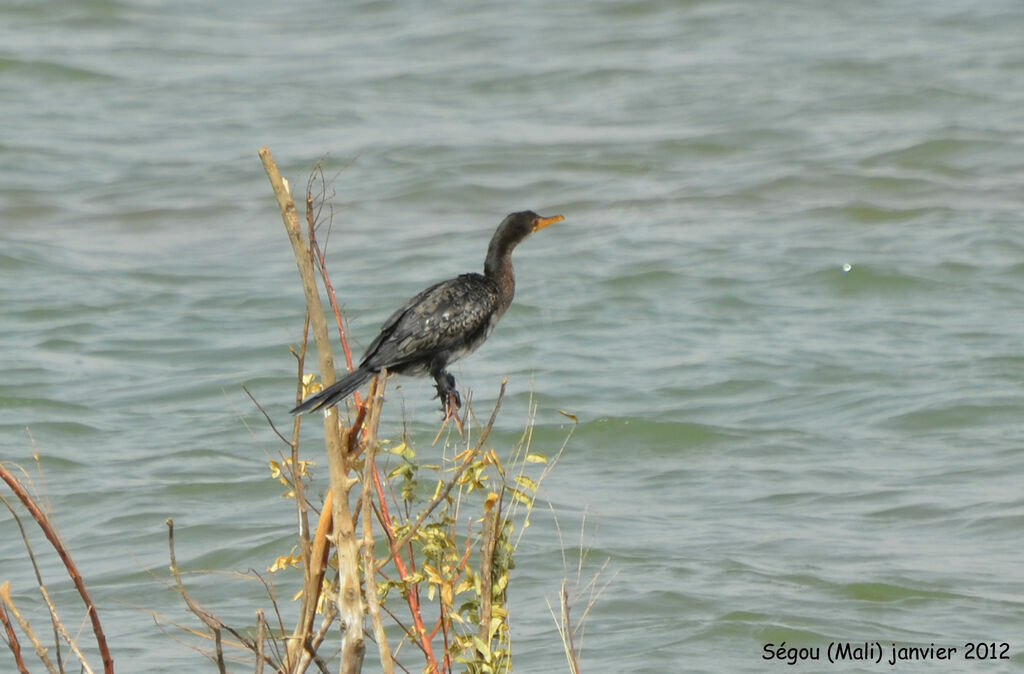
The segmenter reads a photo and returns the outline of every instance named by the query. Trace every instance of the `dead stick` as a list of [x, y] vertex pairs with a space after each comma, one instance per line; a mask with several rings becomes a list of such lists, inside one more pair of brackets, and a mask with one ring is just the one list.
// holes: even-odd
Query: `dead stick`
[[567, 643], [567, 653], [571, 674], [579, 674], [579, 664], [577, 652], [574, 642], [573, 629], [570, 618], [570, 609], [568, 595], [566, 587], [566, 579], [563, 578], [561, 589], [561, 611]]
[[263, 658], [264, 654], [264, 644], [266, 633], [266, 629], [267, 625], [264, 613], [262, 609], [258, 609], [256, 613], [257, 615], [257, 623], [258, 627], [256, 641], [257, 646], [256, 657], [256, 665], [255, 674], [263, 674], [264, 666]]
[[113, 660], [109, 651], [96, 609], [86, 588], [83, 579], [69, 553], [53, 528], [49, 520], [17, 479], [0, 464], [0, 476], [18, 497], [40, 527], [47, 539], [57, 552], [85, 605], [103, 662], [105, 674], [114, 674]]
[[227, 674], [223, 651], [221, 629], [214, 629], [215, 651], [216, 656], [215, 660], [218, 666], [218, 670], [220, 674]]
[[14, 604], [10, 594], [10, 582], [8, 581], [0, 586], [0, 602], [5, 606], [7, 611], [15, 618], [22, 630], [32, 643], [37, 655], [51, 674], [57, 674], [57, 671], [49, 659], [47, 650], [39, 641], [32, 629], [28, 621], [23, 617]]
[[[305, 486], [301, 479], [301, 470], [299, 466], [298, 446], [300, 423], [300, 417], [296, 416], [294, 420], [292, 437], [289, 443], [291, 452], [293, 480], [298, 517], [300, 546], [304, 567], [308, 578], [311, 547], [308, 516], [305, 490]], [[298, 355], [298, 365], [300, 385], [301, 387], [302, 372], [308, 341], [309, 320], [308, 313], [304, 321], [303, 338], [301, 351]]]
[[39, 589], [44, 600], [50, 612], [52, 622], [60, 632], [60, 634], [68, 644], [75, 656], [78, 658], [83, 670], [88, 674], [94, 674], [94, 672], [85, 659], [84, 655], [81, 651], [61, 620], [56, 608], [51, 599], [44, 585], [40, 584]]
[[[340, 574], [337, 601], [343, 631], [341, 669], [342, 674], [357, 674], [361, 666], [365, 646], [362, 630], [363, 608], [359, 589], [358, 564], [358, 549], [348, 498], [350, 488], [349, 467], [342, 440], [349, 434], [344, 429], [340, 434], [337, 408], [331, 407], [324, 412], [325, 436], [332, 495], [333, 537], [338, 554]], [[325, 386], [330, 386], [336, 379], [331, 348], [308, 245], [302, 233], [294, 201], [268, 149], [264, 147], [258, 151], [278, 203], [284, 225], [289, 237], [302, 282], [315, 340], [322, 380]], [[289, 649], [298, 646], [293, 642], [289, 642]]]
[[331, 282], [327, 271], [325, 255], [318, 244], [315, 233], [315, 218], [313, 214], [313, 199], [311, 193], [307, 185], [306, 204], [306, 216], [310, 242], [310, 249], [316, 260], [321, 272], [328, 298], [336, 319], [340, 342], [342, 346], [348, 371], [353, 371], [353, 361], [347, 338], [333, 286]]
[[[486, 516], [482, 537], [480, 559], [480, 623], [478, 629], [478, 637], [480, 642], [487, 645], [489, 652], [492, 645], [492, 637], [491, 625], [492, 619], [493, 557], [500, 530], [500, 523], [502, 499], [500, 495]], [[478, 650], [479, 657], [483, 658], [485, 654]]]
[[20, 644], [14, 631], [7, 612], [2, 603], [0, 603], [0, 620], [3, 624], [7, 638], [8, 644], [18, 668], [19, 674], [30, 674], [22, 658]]
[[[326, 637], [327, 632], [337, 616], [337, 610], [330, 610], [324, 617], [316, 633], [311, 637], [309, 647], [304, 648], [299, 662], [294, 671], [295, 672], [304, 672], [315, 658], [318, 660], [316, 653], [320, 645]], [[318, 666], [321, 670], [325, 669], [324, 665], [318, 661]]]
[[174, 525], [172, 517], [165, 521], [169, 532], [168, 536], [170, 568], [176, 584], [176, 589], [182, 597], [190, 611], [206, 625], [213, 632], [215, 643], [220, 644], [221, 640], [220, 630], [226, 630], [237, 639], [238, 643], [228, 643], [234, 647], [244, 648], [255, 653], [257, 648], [253, 640], [223, 622], [215, 615], [201, 606], [198, 602], [189, 595], [182, 579], [176, 559], [174, 540]]
[[374, 562], [372, 525], [373, 513], [371, 502], [371, 477], [375, 470], [374, 458], [378, 448], [377, 431], [384, 390], [386, 385], [387, 373], [385, 368], [378, 377], [373, 396], [370, 400], [371, 416], [367, 425], [368, 431], [364, 441], [366, 447], [362, 480], [362, 495], [363, 557], [364, 595], [365, 595], [384, 674], [393, 674], [394, 666], [382, 620], [376, 580], [377, 568]]
[[[0, 500], [11, 514], [19, 530], [23, 543], [36, 578], [38, 587], [43, 588], [44, 584], [39, 566], [30, 541], [21, 518], [7, 498], [0, 494]], [[57, 626], [53, 621], [51, 615], [51, 623], [53, 631], [55, 650], [55, 659], [59, 662], [63, 662], [60, 646], [60, 640]]]

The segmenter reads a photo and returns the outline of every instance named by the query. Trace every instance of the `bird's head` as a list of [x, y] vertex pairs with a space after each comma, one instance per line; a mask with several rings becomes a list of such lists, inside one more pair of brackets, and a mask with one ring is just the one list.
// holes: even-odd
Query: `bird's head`
[[518, 242], [535, 232], [557, 222], [561, 221], [565, 218], [560, 215], [549, 217], [543, 217], [532, 211], [527, 210], [510, 214], [505, 218], [499, 227], [499, 231], [506, 233], [509, 240]]
[[490, 243], [484, 269], [486, 275], [497, 274], [502, 265], [508, 263], [512, 251], [517, 244], [534, 232], [564, 219], [561, 215], [549, 217], [543, 217], [532, 211], [523, 211], [510, 214], [506, 216], [497, 229]]

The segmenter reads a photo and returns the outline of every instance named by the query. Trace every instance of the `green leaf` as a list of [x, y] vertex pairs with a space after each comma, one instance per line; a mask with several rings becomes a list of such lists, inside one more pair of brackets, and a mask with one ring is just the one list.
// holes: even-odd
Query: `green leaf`
[[387, 478], [391, 479], [398, 476], [406, 477], [407, 478], [413, 476], [413, 469], [411, 465], [407, 464], [400, 464], [387, 473]]
[[490, 660], [491, 654], [490, 647], [486, 644], [477, 636], [473, 636], [473, 641], [474, 645], [479, 652], [485, 660]]

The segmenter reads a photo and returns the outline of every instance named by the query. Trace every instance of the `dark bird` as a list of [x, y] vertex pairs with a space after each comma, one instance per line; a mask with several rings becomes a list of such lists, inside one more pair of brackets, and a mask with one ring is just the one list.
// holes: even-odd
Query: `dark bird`
[[530, 210], [508, 215], [498, 227], [490, 242], [484, 264], [483, 274], [469, 273], [430, 286], [409, 300], [385, 321], [379, 334], [370, 345], [357, 368], [329, 387], [309, 397], [290, 411], [293, 415], [319, 410], [339, 403], [385, 367], [389, 373], [417, 376], [430, 375], [436, 381], [437, 392], [448, 417], [461, 406], [461, 398], [455, 387], [455, 378], [447, 370], [448, 365], [477, 349], [486, 339], [512, 302], [515, 288], [515, 277], [511, 257], [514, 248], [530, 234], [564, 219], [561, 215], [543, 218]]

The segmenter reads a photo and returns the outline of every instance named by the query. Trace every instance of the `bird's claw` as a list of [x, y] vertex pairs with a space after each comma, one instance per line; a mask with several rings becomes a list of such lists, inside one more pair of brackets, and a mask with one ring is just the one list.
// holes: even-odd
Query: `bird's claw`
[[453, 388], [448, 393], [447, 399], [444, 405], [445, 408], [454, 407], [455, 411], [458, 411], [462, 406], [461, 396], [458, 391]]
[[[463, 435], [463, 425], [458, 413], [462, 406], [461, 396], [455, 387], [455, 377], [449, 373], [444, 371], [435, 375], [437, 397], [441, 400], [444, 417], [441, 427], [442, 431], [449, 421], [453, 419], [461, 435]], [[440, 437], [441, 429], [437, 435]]]
[[452, 402], [456, 410], [461, 408], [461, 397], [455, 386], [455, 380], [454, 376], [446, 372], [437, 379], [437, 387], [436, 385], [437, 396], [442, 402], [442, 410], [447, 413]]
[[444, 402], [443, 408], [444, 416], [442, 423], [432, 444], [436, 444], [449, 420], [453, 420], [459, 431], [461, 437], [465, 436], [462, 420], [459, 417], [458, 412], [461, 407], [461, 400], [458, 392], [453, 389], [443, 398]]

